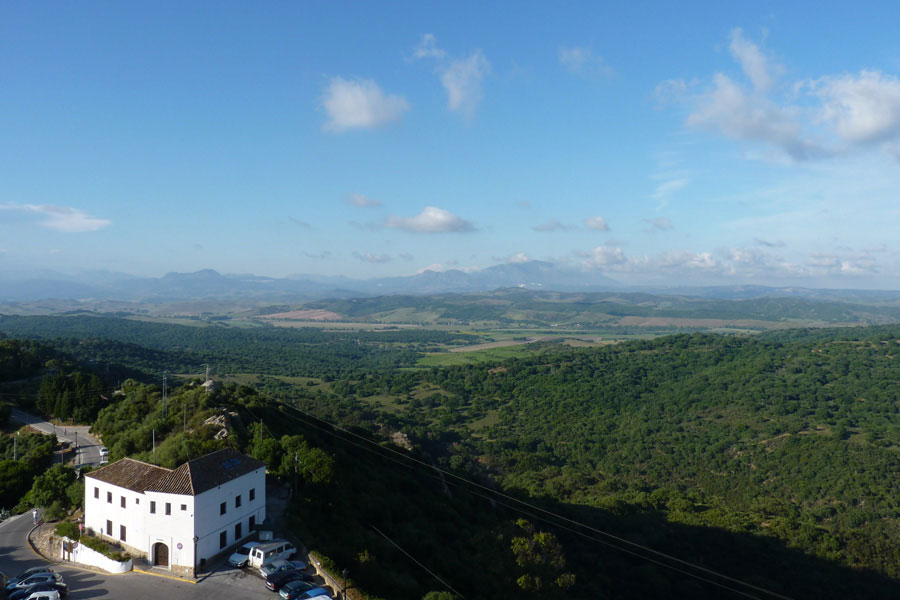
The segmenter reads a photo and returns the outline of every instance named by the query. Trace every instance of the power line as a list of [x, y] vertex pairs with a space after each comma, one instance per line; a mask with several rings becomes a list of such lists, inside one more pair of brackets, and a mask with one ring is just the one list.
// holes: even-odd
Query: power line
[[[323, 423], [343, 433], [375, 446], [382, 450], [396, 455], [426, 468], [438, 471], [447, 476], [505, 499], [517, 505], [526, 507], [564, 522], [586, 529], [604, 537], [694, 569], [770, 596], [784, 600], [793, 600], [789, 597], [778, 593], [743, 581], [724, 574], [637, 543], [553, 512], [489, 487], [427, 463], [414, 457], [386, 447], [284, 402], [277, 403], [306, 417]], [[668, 564], [620, 547], [608, 541], [604, 543], [620, 550], [708, 583], [714, 584], [752, 598], [755, 597]], [[545, 522], [562, 527], [557, 523], [540, 518]]]
[[409, 553], [376, 527], [370, 523], [370, 527], [377, 533], [383, 537], [395, 547], [433, 577], [448, 589], [459, 597], [464, 598], [462, 594], [457, 591]]

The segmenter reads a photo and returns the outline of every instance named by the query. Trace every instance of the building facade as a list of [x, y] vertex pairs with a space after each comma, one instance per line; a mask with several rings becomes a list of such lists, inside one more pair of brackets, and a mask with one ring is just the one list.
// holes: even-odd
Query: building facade
[[265, 464], [231, 449], [224, 449], [187, 462], [173, 470], [126, 458], [85, 474], [85, 526], [89, 532], [120, 543], [133, 553], [144, 555], [151, 564], [189, 574], [208, 559], [250, 535], [256, 525], [261, 525], [265, 519]]

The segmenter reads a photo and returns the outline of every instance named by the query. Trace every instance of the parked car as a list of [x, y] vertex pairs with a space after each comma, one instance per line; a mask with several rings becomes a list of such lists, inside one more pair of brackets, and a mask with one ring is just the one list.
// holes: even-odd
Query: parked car
[[254, 542], [249, 542], [243, 545], [230, 556], [228, 560], [229, 564], [238, 567], [243, 567], [248, 564], [249, 556], [252, 549], [263, 544], [261, 542], [253, 541]]
[[13, 592], [8, 595], [8, 600], [24, 600], [38, 593], [48, 593], [53, 592], [60, 598], [65, 598], [68, 594], [68, 587], [66, 583], [62, 582], [47, 582], [36, 584]]
[[290, 581], [299, 580], [309, 582], [313, 581], [315, 576], [302, 570], [286, 570], [267, 576], [265, 584], [267, 589], [277, 592], [282, 586]]
[[27, 588], [38, 583], [57, 582], [62, 582], [63, 580], [62, 576], [57, 573], [51, 572], [42, 572], [33, 574], [14, 583], [7, 583], [6, 590], [8, 594], [12, 593], [14, 591]]
[[284, 540], [273, 540], [273, 541], [263, 544], [252, 549], [249, 556], [248, 565], [254, 567], [259, 568], [264, 564], [280, 558], [289, 559], [296, 553], [296, 549], [292, 543]]
[[54, 572], [53, 568], [46, 566], [37, 566], [29, 569], [12, 578], [8, 579], [4, 586], [5, 587], [16, 583], [32, 575], [40, 573], [50, 573]]
[[286, 589], [290, 584], [285, 585], [278, 594], [285, 600], [303, 600], [315, 598], [323, 595], [330, 598], [330, 596], [325, 588], [317, 587], [303, 591], [293, 592], [289, 589]]
[[300, 597], [300, 595], [318, 587], [318, 585], [310, 582], [306, 582], [299, 579], [294, 579], [283, 584], [279, 592], [282, 598], [289, 600]]
[[56, 591], [40, 591], [29, 596], [24, 600], [59, 600], [62, 596]]
[[265, 578], [272, 574], [288, 570], [301, 570], [306, 568], [306, 563], [299, 561], [292, 561], [285, 559], [276, 559], [261, 566], [260, 571], [261, 575]]

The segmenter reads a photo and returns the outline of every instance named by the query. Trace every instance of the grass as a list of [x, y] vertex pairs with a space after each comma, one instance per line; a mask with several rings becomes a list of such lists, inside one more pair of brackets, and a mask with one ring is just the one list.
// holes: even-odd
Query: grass
[[431, 353], [420, 359], [418, 365], [430, 367], [451, 366], [495, 362], [500, 362], [511, 358], [524, 357], [535, 353], [537, 351], [526, 344], [521, 345], [500, 347], [468, 352], [440, 353]]

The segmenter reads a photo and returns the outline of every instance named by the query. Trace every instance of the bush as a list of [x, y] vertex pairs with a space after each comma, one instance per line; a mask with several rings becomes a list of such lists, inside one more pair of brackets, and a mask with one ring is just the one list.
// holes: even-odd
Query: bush
[[80, 534], [78, 526], [75, 522], [65, 521], [57, 524], [55, 530], [57, 535], [61, 537], [67, 537], [71, 539], [76, 540], [80, 538]]
[[118, 562], [124, 562], [129, 559], [128, 555], [113, 549], [107, 542], [95, 537], [84, 536], [80, 540], [82, 544]]

